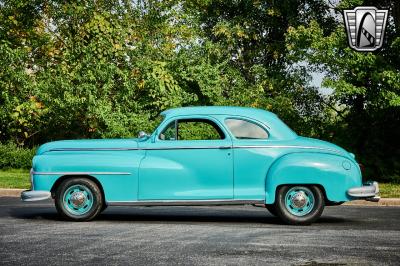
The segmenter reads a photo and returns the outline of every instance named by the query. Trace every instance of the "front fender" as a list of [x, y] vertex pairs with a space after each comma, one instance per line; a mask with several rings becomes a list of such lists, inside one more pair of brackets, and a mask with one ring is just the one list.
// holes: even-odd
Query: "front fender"
[[267, 174], [266, 181], [266, 203], [270, 204], [274, 203], [275, 199], [276, 190], [278, 186], [288, 184], [311, 184], [320, 185], [324, 189], [328, 200], [338, 202], [352, 200], [346, 193], [348, 189], [362, 185], [361, 173], [358, 165], [352, 161], [342, 156], [324, 153], [317, 153], [307, 152], [305, 153], [293, 153], [285, 155], [276, 160], [271, 166]]
[[67, 176], [90, 176], [96, 179], [102, 187], [104, 192], [106, 201], [130, 201], [137, 200], [138, 180], [138, 170], [141, 160], [144, 156], [144, 151], [89, 151], [85, 152], [73, 151], [67, 152], [48, 152], [44, 154], [35, 156], [33, 162], [33, 170], [32, 183], [34, 190], [45, 191], [50, 191], [59, 178]]

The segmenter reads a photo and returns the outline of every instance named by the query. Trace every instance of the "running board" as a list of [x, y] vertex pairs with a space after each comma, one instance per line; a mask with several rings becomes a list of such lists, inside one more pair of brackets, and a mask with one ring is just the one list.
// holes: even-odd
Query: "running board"
[[171, 200], [153, 201], [149, 201], [113, 201], [107, 202], [107, 206], [194, 206], [227, 205], [246, 205], [261, 204], [265, 204], [265, 200]]

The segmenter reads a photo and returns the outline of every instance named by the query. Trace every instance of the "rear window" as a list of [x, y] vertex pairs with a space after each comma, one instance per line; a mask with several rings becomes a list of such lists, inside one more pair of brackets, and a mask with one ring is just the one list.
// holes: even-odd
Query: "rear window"
[[267, 139], [268, 137], [268, 132], [263, 128], [255, 123], [246, 120], [230, 118], [225, 120], [225, 123], [234, 136], [238, 139]]

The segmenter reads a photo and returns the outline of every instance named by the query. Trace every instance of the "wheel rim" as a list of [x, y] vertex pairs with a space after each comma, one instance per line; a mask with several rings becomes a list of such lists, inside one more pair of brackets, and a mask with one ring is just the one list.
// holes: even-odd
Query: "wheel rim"
[[285, 206], [288, 211], [292, 214], [296, 216], [304, 216], [311, 212], [314, 207], [315, 203], [315, 198], [311, 190], [305, 187], [295, 186], [297, 187], [293, 187], [286, 193], [285, 200]]
[[92, 208], [93, 204], [93, 195], [91, 191], [88, 187], [78, 184], [80, 185], [74, 185], [68, 188], [65, 192], [63, 196], [63, 204], [66, 210], [70, 213], [74, 215], [82, 215], [88, 212]]

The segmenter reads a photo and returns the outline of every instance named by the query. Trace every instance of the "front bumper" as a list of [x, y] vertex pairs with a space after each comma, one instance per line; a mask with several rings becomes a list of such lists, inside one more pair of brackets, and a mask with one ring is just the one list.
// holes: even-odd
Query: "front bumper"
[[368, 184], [360, 187], [349, 188], [351, 189], [347, 190], [347, 194], [352, 197], [358, 199], [363, 199], [376, 202], [380, 200], [379, 193], [379, 187], [378, 183], [374, 181], [374, 182]]
[[34, 171], [32, 167], [30, 170], [30, 174], [31, 188], [30, 190], [26, 190], [21, 193], [21, 200], [27, 202], [45, 200], [51, 197], [51, 192], [47, 191], [34, 190], [34, 186], [33, 177]]
[[26, 190], [21, 193], [21, 200], [26, 202], [35, 201], [45, 200], [51, 198], [51, 192], [47, 191], [40, 191], [30, 190]]

